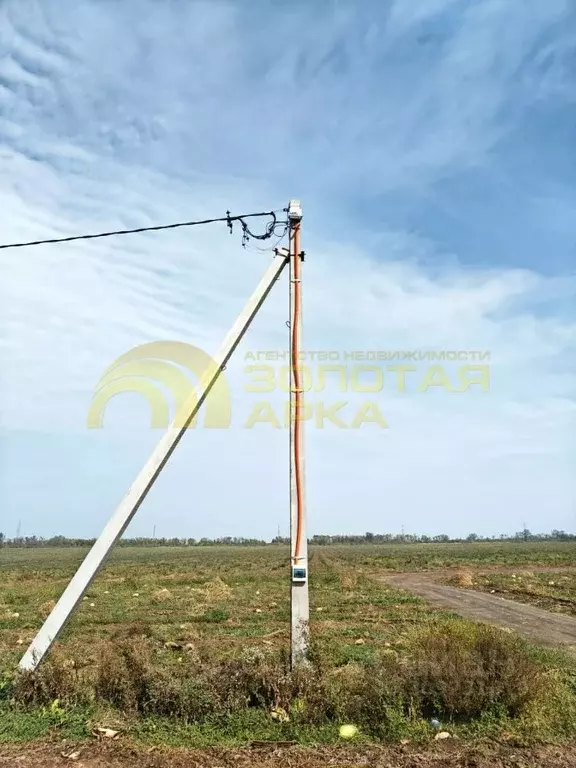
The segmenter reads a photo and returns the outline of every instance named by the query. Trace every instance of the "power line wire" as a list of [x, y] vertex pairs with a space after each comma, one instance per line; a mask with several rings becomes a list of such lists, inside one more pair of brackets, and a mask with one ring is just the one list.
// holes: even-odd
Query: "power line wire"
[[[94, 234], [86, 234], [60, 238], [56, 238], [25, 242], [4, 244], [0, 244], [0, 249], [18, 248], [100, 238], [121, 235], [127, 235], [148, 232], [158, 231], [216, 223], [226, 223], [232, 234], [234, 222], [240, 222], [243, 232], [243, 245], [250, 237], [254, 239], [263, 240], [270, 238], [275, 232], [275, 228], [279, 223], [275, 214], [281, 211], [272, 211], [252, 213], [233, 216], [227, 210], [227, 216], [202, 220], [180, 222], [171, 224], [145, 227], [133, 229], [111, 231]], [[243, 219], [271, 216], [273, 221], [268, 222], [264, 234], [254, 234]]]
[[[248, 250], [256, 252], [269, 252], [275, 250], [286, 235], [288, 231], [288, 222], [278, 222], [274, 228], [273, 234], [276, 236], [276, 240], [271, 245], [263, 247], [251, 245], [247, 242], [247, 238], [244, 238], [243, 246]], [[279, 234], [276, 230], [281, 227], [281, 231]]]

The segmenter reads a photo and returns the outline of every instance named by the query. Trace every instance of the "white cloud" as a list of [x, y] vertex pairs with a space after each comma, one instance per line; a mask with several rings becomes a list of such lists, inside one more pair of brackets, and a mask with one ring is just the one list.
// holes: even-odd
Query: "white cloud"
[[[3, 242], [129, 227], [283, 206], [287, 193], [302, 191], [305, 207], [305, 345], [314, 350], [489, 350], [493, 361], [490, 393], [398, 393], [389, 375], [377, 400], [391, 428], [308, 429], [309, 503], [314, 531], [410, 528], [429, 532], [516, 529], [521, 518], [535, 528], [572, 527], [575, 490], [570, 462], [574, 459], [576, 320], [572, 311], [553, 311], [574, 301], [575, 278], [490, 263], [464, 268], [462, 254], [447, 254], [427, 236], [367, 218], [355, 230], [340, 212], [384, 192], [431, 194], [438, 179], [490, 161], [490, 153], [509, 126], [501, 117], [513, 100], [515, 75], [545, 27], [561, 22], [566, 5], [560, 1], [534, 6], [535, 14], [494, 0], [462, 10], [455, 3], [394, 4], [390, 15], [299, 4], [273, 13], [241, 12], [228, 3], [192, 3], [177, 12], [155, 4], [136, 14], [130, 3], [104, 14], [96, 3], [78, 3], [65, 14], [6, 3], [1, 41], [12, 51], [0, 80], [4, 119], [1, 123]], [[147, 411], [135, 398], [110, 405], [105, 434], [83, 428], [94, 386], [110, 362], [132, 346], [155, 339], [181, 339], [213, 352], [264, 270], [271, 254], [240, 249], [238, 229], [231, 238], [224, 225], [168, 233], [1, 252], [0, 321], [3, 468], [0, 472], [0, 493], [12, 519], [25, 515], [39, 532], [96, 533], [156, 437], [139, 427]], [[286, 515], [286, 433], [267, 426], [241, 428], [257, 396], [243, 392], [245, 351], [286, 348], [286, 282], [277, 287], [228, 371], [241, 421], [225, 432], [197, 431], [183, 444], [133, 525], [144, 532], [160, 515], [167, 534], [273, 534]], [[278, 44], [297, 31], [301, 43], [292, 47]], [[348, 421], [360, 398], [349, 393]], [[77, 495], [86, 496], [85, 514], [78, 516]], [[333, 382], [324, 399], [340, 398]]]

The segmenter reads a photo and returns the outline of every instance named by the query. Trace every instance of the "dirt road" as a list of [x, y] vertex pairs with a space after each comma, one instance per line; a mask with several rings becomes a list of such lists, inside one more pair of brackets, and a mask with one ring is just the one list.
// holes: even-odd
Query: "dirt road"
[[26, 747], [0, 747], [0, 768], [68, 768], [73, 765], [79, 768], [323, 768], [328, 765], [334, 768], [357, 768], [371, 766], [379, 768], [573, 768], [576, 762], [576, 747], [550, 747], [531, 749], [516, 748], [511, 745], [486, 744], [476, 747], [468, 747], [455, 743], [435, 746], [424, 752], [407, 747], [386, 747], [342, 748], [334, 747], [273, 749], [225, 749], [141, 751], [121, 745], [109, 749], [91, 745], [77, 747], [79, 754], [75, 760], [62, 756], [62, 748], [55, 745], [30, 745]]
[[[437, 572], [418, 572], [416, 573], [391, 573], [379, 576], [378, 579], [396, 588], [404, 589], [422, 597], [433, 605], [449, 609], [463, 616], [513, 629], [530, 640], [542, 645], [555, 646], [572, 646], [576, 650], [576, 617], [552, 613], [527, 604], [517, 602], [486, 593], [449, 586], [439, 583], [446, 574]], [[514, 572], [521, 573], [522, 569], [515, 568]], [[555, 569], [545, 569], [550, 572]]]

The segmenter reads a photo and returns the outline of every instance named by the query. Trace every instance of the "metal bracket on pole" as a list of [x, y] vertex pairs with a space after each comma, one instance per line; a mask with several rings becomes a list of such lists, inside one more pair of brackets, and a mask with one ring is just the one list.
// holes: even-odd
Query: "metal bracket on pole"
[[186, 419], [182, 421], [179, 414], [160, 441], [147, 462], [130, 488], [36, 636], [20, 662], [20, 669], [31, 671], [36, 669], [64, 627], [107, 558], [114, 545], [124, 532], [208, 395], [222, 370], [232, 355], [281, 273], [288, 261], [288, 252], [284, 253], [285, 249], [278, 249], [276, 256], [223, 342], [221, 347], [213, 359], [214, 365], [205, 373], [196, 391], [185, 406]]

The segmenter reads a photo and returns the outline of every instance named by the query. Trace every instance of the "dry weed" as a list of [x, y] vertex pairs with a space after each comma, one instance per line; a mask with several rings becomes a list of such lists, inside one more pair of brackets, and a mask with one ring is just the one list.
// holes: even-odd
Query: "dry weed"
[[232, 595], [232, 591], [231, 587], [218, 577], [213, 580], [206, 583], [200, 590], [209, 604], [210, 603], [226, 601], [230, 599]]
[[39, 613], [42, 618], [47, 618], [50, 614], [56, 605], [56, 603], [54, 600], [50, 600], [43, 603], [39, 608]]
[[152, 597], [152, 600], [157, 603], [160, 603], [168, 601], [172, 599], [172, 593], [167, 589], [165, 588], [155, 591]]
[[340, 586], [342, 590], [349, 591], [353, 590], [357, 587], [358, 579], [357, 574], [351, 571], [346, 571], [340, 574]]
[[462, 569], [457, 571], [451, 580], [454, 585], [461, 587], [470, 587], [474, 586], [474, 579], [472, 571], [468, 569]]

